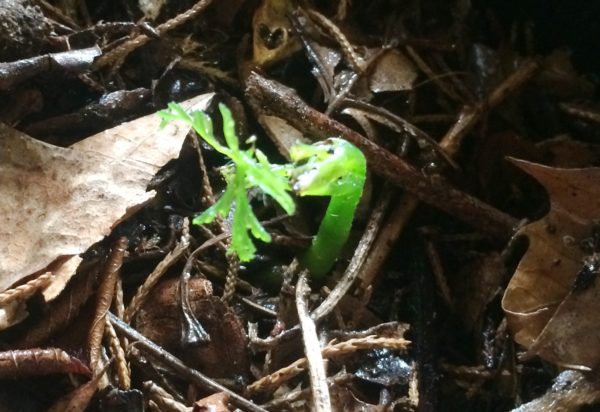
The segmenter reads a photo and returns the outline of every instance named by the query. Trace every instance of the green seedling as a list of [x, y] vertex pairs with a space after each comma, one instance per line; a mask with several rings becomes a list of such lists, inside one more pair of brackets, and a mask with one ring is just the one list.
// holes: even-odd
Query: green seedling
[[310, 247], [301, 259], [303, 264], [308, 268], [314, 276], [322, 277], [330, 270], [348, 238], [357, 205], [362, 195], [366, 174], [366, 159], [360, 150], [350, 143], [342, 139], [331, 138], [311, 145], [297, 144], [291, 148], [290, 155], [296, 166], [292, 170], [293, 190], [301, 196], [330, 196], [331, 198], [324, 217]]
[[162, 111], [163, 124], [172, 120], [181, 120], [191, 125], [201, 138], [216, 150], [231, 160], [231, 164], [222, 169], [227, 185], [225, 191], [218, 201], [194, 219], [193, 224], [203, 224], [212, 222], [219, 216], [223, 218], [232, 215], [232, 237], [230, 252], [236, 252], [241, 261], [249, 261], [255, 256], [256, 248], [250, 236], [268, 243], [272, 238], [258, 220], [251, 207], [248, 195], [250, 189], [258, 189], [271, 197], [290, 215], [295, 212], [295, 204], [289, 192], [293, 191], [300, 196], [331, 196], [330, 201], [324, 217], [310, 247], [300, 259], [315, 277], [322, 277], [330, 270], [348, 237], [356, 208], [362, 194], [366, 172], [366, 161], [359, 149], [343, 139], [333, 138], [312, 145], [298, 144], [292, 147], [290, 153], [293, 163], [282, 165], [272, 164], [262, 152], [255, 148], [241, 149], [231, 112], [225, 105], [220, 104], [219, 108], [223, 121], [223, 135], [227, 146], [222, 145], [214, 135], [212, 121], [206, 113], [197, 111], [188, 113], [175, 103], [170, 103], [168, 111]]

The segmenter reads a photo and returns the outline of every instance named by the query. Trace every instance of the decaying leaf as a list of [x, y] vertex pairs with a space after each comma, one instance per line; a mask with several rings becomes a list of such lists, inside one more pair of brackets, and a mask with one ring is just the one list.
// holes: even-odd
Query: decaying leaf
[[[168, 161], [177, 156], [189, 128], [176, 124], [163, 130], [159, 130], [160, 118], [154, 114], [124, 124], [91, 137], [69, 148], [61, 148], [40, 142], [4, 125], [0, 125], [0, 192], [0, 215], [4, 216], [0, 233], [0, 291], [47, 267], [57, 259], [78, 255], [111, 231], [113, 227], [152, 197], [154, 193], [146, 191], [146, 186], [156, 171]], [[201, 110], [211, 101], [212, 93], [184, 102], [185, 106]]]
[[286, 14], [292, 10], [294, 4], [289, 0], [263, 0], [261, 4], [254, 14], [252, 23], [253, 29], [253, 61], [257, 66], [265, 67], [276, 63], [290, 56], [301, 48], [299, 40], [294, 36], [290, 22]]
[[258, 120], [268, 134], [272, 141], [276, 146], [279, 151], [286, 159], [290, 159], [289, 151], [294, 144], [301, 143], [310, 144], [310, 141], [303, 136], [302, 133], [281, 118], [275, 116], [263, 115], [259, 115]]
[[545, 217], [522, 228], [518, 233], [529, 238], [529, 246], [505, 292], [502, 305], [516, 342], [526, 347], [530, 354], [538, 355], [548, 361], [565, 366], [584, 368], [592, 368], [600, 363], [600, 282], [595, 282], [597, 265], [592, 261], [600, 250], [596, 250], [600, 244], [598, 237], [598, 220], [600, 216], [600, 168], [574, 169], [559, 169], [522, 161], [512, 160], [515, 164], [538, 180], [547, 190], [550, 196], [550, 210]]
[[369, 88], [376, 93], [381, 92], [394, 91], [411, 90], [418, 75], [415, 65], [406, 56], [396, 49], [390, 49], [377, 60], [369, 79]]
[[219, 392], [199, 400], [195, 402], [193, 408], [193, 412], [227, 412], [233, 410], [228, 407], [229, 396], [223, 392]]
[[28, 350], [17, 350], [0, 352], [0, 378], [4, 379], [28, 376], [37, 376], [64, 373], [68, 373], [79, 374], [89, 376], [91, 372], [86, 365], [79, 359], [68, 354], [62, 350], [57, 348], [52, 348], [44, 349], [36, 348]]

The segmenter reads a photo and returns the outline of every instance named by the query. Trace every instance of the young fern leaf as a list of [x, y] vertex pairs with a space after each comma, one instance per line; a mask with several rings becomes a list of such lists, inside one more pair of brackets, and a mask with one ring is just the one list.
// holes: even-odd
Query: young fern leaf
[[295, 204], [288, 192], [291, 188], [284, 173], [281, 173], [281, 168], [270, 164], [264, 155], [258, 150], [242, 150], [239, 146], [239, 140], [235, 132], [235, 123], [229, 109], [224, 105], [220, 103], [219, 108], [223, 121], [223, 130], [226, 146], [222, 145], [214, 135], [212, 121], [206, 113], [200, 112], [186, 113], [178, 104], [170, 103], [167, 111], [160, 112], [163, 119], [163, 124], [172, 120], [181, 120], [191, 125], [204, 141], [233, 162], [232, 167], [226, 169], [224, 174], [227, 182], [226, 190], [218, 201], [193, 220], [193, 224], [203, 224], [212, 222], [218, 216], [225, 218], [233, 211], [231, 250], [238, 254], [241, 261], [250, 261], [254, 256], [256, 249], [250, 235], [265, 242], [269, 242], [271, 237], [261, 224], [255, 215], [248, 199], [247, 190], [254, 188], [258, 188], [270, 196], [289, 214], [293, 214], [295, 210]]
[[226, 145], [221, 144], [214, 135], [212, 119], [204, 112], [186, 113], [178, 104], [170, 103], [168, 111], [160, 112], [164, 123], [173, 120], [182, 120], [190, 124], [206, 143], [231, 160], [232, 164], [222, 169], [227, 185], [226, 190], [218, 201], [194, 219], [193, 224], [203, 224], [212, 222], [219, 216], [223, 218], [231, 217], [232, 242], [230, 250], [236, 252], [242, 262], [253, 259], [256, 249], [251, 237], [269, 242], [271, 237], [254, 214], [248, 198], [248, 190], [257, 188], [274, 199], [289, 215], [295, 212], [295, 204], [288, 192], [292, 190], [289, 181], [293, 181], [293, 190], [300, 196], [331, 196], [324, 218], [310, 247], [301, 257], [301, 261], [316, 278], [321, 278], [330, 270], [345, 244], [351, 229], [355, 211], [363, 190], [366, 174], [366, 160], [361, 151], [350, 143], [342, 139], [334, 138], [310, 145], [298, 144], [292, 147], [290, 153], [294, 164], [272, 165], [260, 150], [252, 148], [245, 150], [240, 149], [239, 139], [235, 133], [235, 124], [229, 109], [220, 103], [219, 108], [223, 121], [223, 133]]

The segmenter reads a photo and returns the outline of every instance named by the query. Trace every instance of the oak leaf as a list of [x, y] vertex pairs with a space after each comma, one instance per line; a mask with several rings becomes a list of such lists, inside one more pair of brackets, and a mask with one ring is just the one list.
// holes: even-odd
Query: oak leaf
[[582, 369], [595, 368], [600, 362], [600, 282], [595, 282], [595, 273], [586, 273], [585, 262], [589, 263], [600, 250], [594, 250], [600, 247], [598, 220], [600, 216], [600, 168], [563, 169], [550, 167], [519, 160], [512, 160], [516, 165], [539, 181], [546, 189], [550, 198], [550, 209], [546, 216], [521, 228], [517, 234], [528, 237], [529, 246], [505, 292], [502, 305], [515, 341], [525, 347], [530, 355], [537, 355], [546, 360], [562, 366]]
[[[3, 291], [27, 277], [48, 267], [59, 260], [64, 261], [83, 252], [110, 232], [112, 228], [154, 196], [154, 192], [145, 189], [158, 169], [178, 155], [190, 127], [182, 124], [174, 124], [164, 129], [159, 129], [161, 119], [156, 113], [123, 124], [90, 137], [68, 148], [57, 147], [41, 142], [0, 123], [0, 215], [3, 221], [0, 230], [0, 291]], [[214, 94], [205, 94], [182, 103], [184, 107], [205, 110]], [[58, 270], [61, 265], [53, 264], [52, 271]]]

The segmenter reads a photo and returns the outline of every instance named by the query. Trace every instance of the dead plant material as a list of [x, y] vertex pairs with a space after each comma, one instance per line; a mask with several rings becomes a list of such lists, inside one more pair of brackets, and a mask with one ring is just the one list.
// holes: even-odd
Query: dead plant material
[[310, 293], [310, 288], [307, 281], [308, 272], [306, 270], [300, 273], [298, 281], [296, 285], [296, 304], [302, 335], [306, 361], [309, 371], [312, 396], [312, 410], [319, 412], [331, 411], [331, 401], [327, 384], [325, 366], [321, 353], [321, 349], [314, 321], [310, 317], [308, 309], [308, 300]]
[[224, 393], [216, 393], [195, 402], [192, 412], [229, 412], [232, 410], [229, 406], [229, 397]]
[[88, 69], [92, 64], [95, 58], [101, 54], [100, 50], [98, 46], [79, 50], [73, 50], [61, 53], [44, 55], [8, 63], [0, 63], [0, 90], [7, 90], [28, 79], [39, 74], [53, 70], [59, 69], [72, 72], [82, 72]]
[[114, 243], [110, 254], [104, 268], [97, 294], [97, 299], [94, 318], [89, 332], [88, 339], [90, 358], [90, 366], [94, 371], [98, 365], [101, 347], [102, 338], [104, 334], [106, 320], [106, 316], [112, 303], [117, 279], [120, 274], [120, 271], [129, 242], [126, 237], [120, 237]]
[[255, 107], [262, 107], [269, 113], [283, 118], [295, 127], [318, 139], [322, 139], [332, 136], [342, 136], [362, 150], [371, 169], [387, 179], [392, 183], [412, 193], [421, 200], [434, 206], [482, 230], [494, 236], [505, 239], [511, 236], [517, 224], [515, 219], [466, 193], [462, 192], [437, 177], [425, 177], [405, 161], [373, 143], [355, 131], [310, 107], [298, 97], [294, 91], [272, 80], [267, 79], [253, 71], [246, 80], [246, 95]]
[[[381, 349], [406, 350], [411, 342], [401, 338], [383, 338], [375, 336], [369, 336], [364, 338], [351, 339], [343, 342], [331, 344], [322, 349], [321, 354], [326, 359], [351, 353], [358, 350]], [[284, 382], [296, 376], [306, 370], [308, 366], [307, 358], [303, 358], [296, 361], [288, 366], [260, 379], [248, 386], [247, 391], [252, 394], [253, 393], [271, 391], [278, 387]]]
[[68, 354], [62, 350], [57, 348], [41, 349], [15, 350], [0, 352], [0, 379], [8, 379], [55, 374], [60, 373], [65, 374], [70, 373], [90, 376], [90, 370], [81, 360]]
[[[113, 65], [112, 70], [115, 71], [120, 67], [125, 59], [131, 52], [147, 43], [155, 37], [144, 34], [140, 34], [132, 39], [127, 41], [116, 48], [105, 54], [95, 61], [93, 68], [97, 70], [109, 65]], [[198, 16], [201, 13], [212, 3], [212, 0], [200, 0], [185, 12], [180, 14], [164, 23], [156, 27], [155, 32], [158, 37]]]
[[189, 408], [179, 402], [175, 399], [164, 389], [155, 383], [151, 381], [146, 381], [143, 385], [144, 389], [148, 395], [149, 399], [155, 403], [159, 407], [160, 411], [171, 412], [189, 412]]
[[15, 301], [24, 302], [36, 293], [46, 288], [50, 284], [52, 277], [52, 272], [47, 272], [31, 280], [24, 284], [0, 293], [0, 306], [5, 306]]
[[136, 314], [147, 299], [149, 294], [162, 277], [172, 265], [176, 263], [179, 259], [189, 247], [189, 235], [188, 228], [189, 224], [187, 220], [186, 221], [184, 231], [180, 240], [172, 250], [161, 261], [138, 289], [126, 308], [123, 318], [125, 322], [131, 322], [134, 318]]
[[130, 340], [138, 342], [139, 349], [145, 352], [184, 378], [203, 388], [217, 392], [224, 392], [229, 395], [233, 403], [252, 412], [266, 412], [266, 410], [202, 374], [196, 370], [188, 368], [182, 361], [165, 351], [160, 347], [109, 313], [108, 318], [115, 326], [118, 332], [128, 337]]
[[124, 349], [111, 323], [106, 321], [105, 331], [104, 331], [106, 340], [108, 341], [108, 345], [115, 361], [115, 367], [120, 389], [126, 390], [130, 389], [131, 383], [131, 372], [128, 366]]
[[20, 348], [30, 348], [42, 345], [48, 339], [64, 329], [68, 325], [79, 315], [80, 308], [85, 304], [94, 291], [100, 269], [100, 265], [97, 263], [74, 276], [71, 281], [57, 299], [50, 303], [47, 310], [42, 318], [27, 329], [24, 335], [19, 338], [15, 343], [15, 347]]
[[68, 394], [56, 401], [48, 410], [48, 412], [84, 412], [88, 407], [93, 397], [97, 392], [100, 381], [106, 370], [110, 365], [109, 361], [92, 380], [78, 387]]

